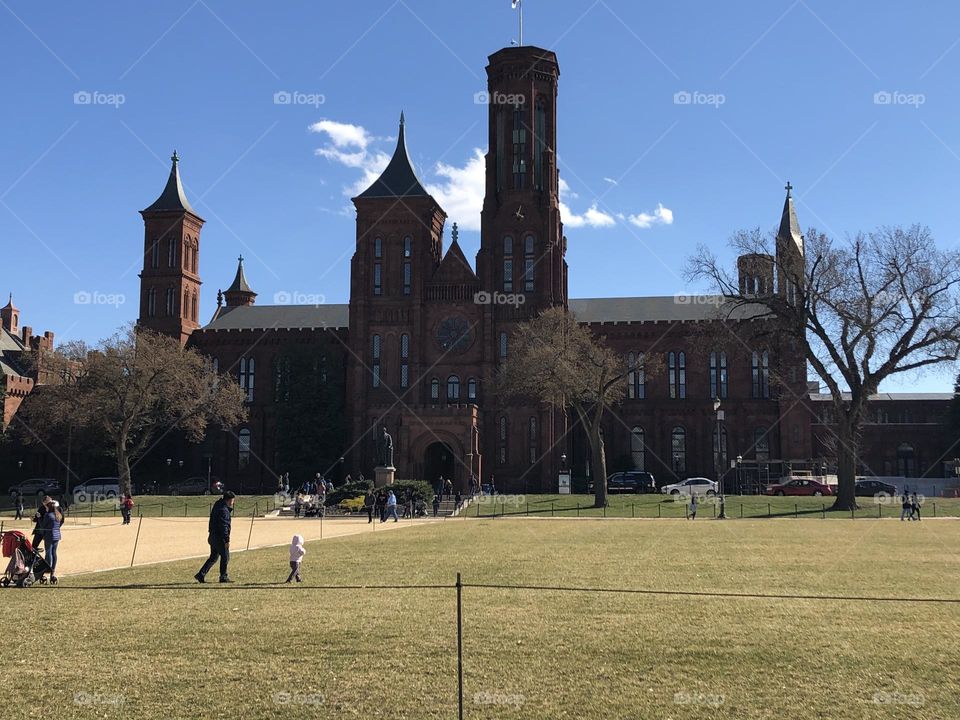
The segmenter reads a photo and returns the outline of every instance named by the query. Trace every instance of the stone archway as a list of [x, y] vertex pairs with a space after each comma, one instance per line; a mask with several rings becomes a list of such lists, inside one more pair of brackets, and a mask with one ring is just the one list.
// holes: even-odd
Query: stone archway
[[436, 441], [426, 447], [423, 455], [424, 479], [434, 488], [438, 487], [440, 478], [455, 480], [457, 476], [456, 467], [456, 457], [452, 448], [444, 442]]

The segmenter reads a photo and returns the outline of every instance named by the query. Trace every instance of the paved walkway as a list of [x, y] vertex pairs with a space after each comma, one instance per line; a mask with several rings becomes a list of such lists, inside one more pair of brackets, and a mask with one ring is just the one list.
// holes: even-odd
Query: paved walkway
[[[122, 526], [120, 518], [69, 518], [63, 529], [63, 537], [58, 549], [58, 576], [65, 576], [131, 567], [131, 559], [136, 566], [193, 558], [206, 557], [208, 553], [207, 536], [208, 519], [204, 517], [176, 518], [135, 517], [130, 525]], [[294, 534], [299, 534], [309, 541], [388, 531], [440, 521], [431, 519], [406, 520], [368, 524], [366, 517], [353, 517], [329, 519], [256, 518], [251, 525], [251, 518], [235, 517], [232, 524], [231, 553], [247, 549], [249, 536], [249, 549], [287, 545]], [[4, 530], [19, 529], [29, 536], [32, 532], [32, 523], [4, 520]], [[138, 526], [140, 534], [137, 542]]]

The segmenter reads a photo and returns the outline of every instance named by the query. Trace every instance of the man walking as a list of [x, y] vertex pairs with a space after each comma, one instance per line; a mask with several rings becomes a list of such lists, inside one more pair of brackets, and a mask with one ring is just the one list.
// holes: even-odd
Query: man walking
[[24, 504], [22, 492], [18, 489], [15, 492], [14, 505], [15, 503], [15, 515], [14, 519], [19, 520], [23, 519]]
[[219, 582], [224, 583], [234, 582], [229, 578], [228, 572], [230, 533], [233, 508], [235, 503], [235, 494], [231, 491], [226, 491], [221, 499], [214, 504], [210, 514], [208, 529], [208, 542], [210, 546], [210, 555], [198, 573], [194, 577], [200, 583], [204, 583], [206, 574], [220, 558], [220, 573]]
[[920, 513], [921, 507], [916, 492], [913, 492], [911, 498], [911, 520], [920, 521]]
[[373, 489], [368, 489], [364, 502], [364, 507], [368, 515], [368, 524], [373, 523], [373, 515], [376, 503], [376, 497]]
[[386, 512], [382, 521], [385, 522], [388, 517], [393, 517], [394, 522], [398, 522], [397, 505], [397, 500], [395, 495], [391, 489], [388, 494], [386, 502]]
[[908, 518], [912, 519], [912, 507], [910, 497], [905, 489], [902, 498], [902, 509], [901, 513], [900, 520], [903, 521]]

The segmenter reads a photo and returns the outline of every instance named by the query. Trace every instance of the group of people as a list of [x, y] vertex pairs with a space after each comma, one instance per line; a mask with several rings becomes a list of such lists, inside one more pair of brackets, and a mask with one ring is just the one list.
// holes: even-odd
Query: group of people
[[[39, 551], [40, 543], [43, 542], [44, 558], [51, 570], [51, 583], [56, 583], [57, 551], [61, 536], [61, 530], [64, 520], [64, 515], [59, 502], [48, 496], [43, 496], [32, 518], [35, 527], [33, 532], [32, 543], [33, 548]], [[21, 499], [20, 514], [22, 518], [22, 499]]]
[[[393, 490], [383, 488], [376, 490], [371, 488], [367, 492], [364, 499], [364, 509], [368, 515], [368, 524], [373, 523], [376, 516], [382, 522], [386, 522], [387, 519], [392, 517], [395, 522], [399, 520], [398, 507], [398, 500]], [[415, 513], [426, 514], [425, 506], [422, 501], [414, 502], [413, 495], [408, 493], [404, 499], [404, 506], [403, 517], [413, 517]]]
[[921, 505], [916, 492], [909, 494], [906, 490], [902, 497], [902, 509], [900, 519], [901, 521], [908, 520], [920, 521], [920, 517]]

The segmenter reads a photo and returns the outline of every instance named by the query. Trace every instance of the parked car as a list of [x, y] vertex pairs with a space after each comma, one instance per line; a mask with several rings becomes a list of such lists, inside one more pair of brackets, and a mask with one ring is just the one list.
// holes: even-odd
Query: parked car
[[209, 495], [213, 493], [218, 493], [222, 491], [222, 483], [216, 478], [211, 478], [208, 485], [208, 478], [197, 476], [171, 484], [168, 488], [168, 494], [173, 495]]
[[63, 490], [58, 481], [50, 478], [32, 478], [11, 487], [9, 491], [11, 497], [14, 497], [18, 491], [25, 499], [31, 496], [41, 497], [44, 495], [58, 495], [62, 494]]
[[[656, 492], [656, 483], [653, 475], [649, 472], [637, 471], [624, 471], [610, 474], [607, 478], [607, 488], [610, 493], [620, 492], [643, 493], [649, 493]], [[594, 492], [594, 487], [592, 481], [586, 490], [590, 493]]]
[[119, 478], [113, 477], [96, 477], [88, 480], [78, 485], [73, 488], [73, 496], [74, 502], [80, 503], [93, 502], [101, 502], [105, 500], [115, 500], [120, 494]]
[[790, 496], [830, 496], [834, 494], [830, 486], [810, 478], [795, 478], [782, 483], [768, 485], [765, 490], [765, 495]]
[[895, 485], [877, 480], [860, 480], [855, 482], [855, 495], [863, 497], [875, 497], [879, 495], [893, 496], [897, 496], [897, 489]]
[[718, 483], [702, 477], [692, 477], [676, 483], [666, 485], [661, 488], [661, 493], [672, 495], [697, 495], [716, 496], [718, 488]]

